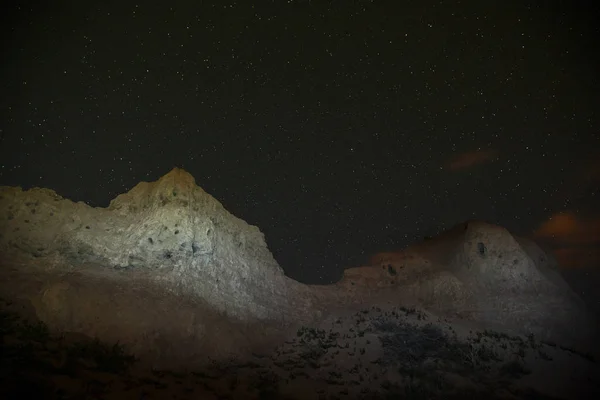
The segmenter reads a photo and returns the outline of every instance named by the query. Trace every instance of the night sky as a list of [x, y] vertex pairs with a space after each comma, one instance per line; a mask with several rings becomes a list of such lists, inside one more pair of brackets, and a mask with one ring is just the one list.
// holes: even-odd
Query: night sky
[[105, 208], [111, 199], [142, 181], [154, 181], [177, 166], [189, 171], [201, 187], [221, 202], [228, 211], [261, 229], [274, 256], [290, 277], [306, 283], [328, 283], [339, 279], [344, 268], [361, 265], [374, 252], [398, 249], [471, 218], [502, 225], [516, 234], [534, 237], [552, 248], [565, 268], [600, 267], [600, 79], [599, 27], [595, 10], [573, 2], [483, 1], [249, 1], [121, 2], [19, 2], [5, 8], [2, 24], [0, 185], [48, 187], [70, 199]]

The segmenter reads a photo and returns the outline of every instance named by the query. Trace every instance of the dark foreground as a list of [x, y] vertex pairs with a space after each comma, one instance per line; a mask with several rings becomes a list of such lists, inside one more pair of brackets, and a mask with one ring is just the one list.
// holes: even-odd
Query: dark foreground
[[[119, 344], [109, 345], [73, 334], [53, 335], [42, 322], [22, 319], [11, 307], [11, 302], [3, 301], [0, 316], [1, 351], [0, 372], [0, 398], [5, 399], [403, 399], [527, 399], [594, 398], [600, 391], [593, 377], [580, 375], [572, 377], [544, 375], [546, 371], [560, 371], [558, 363], [576, 360], [579, 365], [597, 367], [597, 361], [588, 355], [578, 353], [553, 343], [538, 343], [533, 336], [525, 339], [488, 331], [473, 334], [470, 340], [462, 341], [431, 324], [412, 325], [404, 322], [403, 318], [409, 316], [423, 318], [417, 311], [401, 308], [383, 316], [373, 317], [369, 309], [357, 314], [350, 328], [346, 326], [349, 321], [336, 320], [330, 329], [303, 328], [272, 355], [256, 355], [254, 360], [213, 363], [208, 367], [195, 371], [156, 371], [131, 356]], [[562, 394], [551, 385], [564, 378]], [[370, 328], [361, 329], [368, 321]]]

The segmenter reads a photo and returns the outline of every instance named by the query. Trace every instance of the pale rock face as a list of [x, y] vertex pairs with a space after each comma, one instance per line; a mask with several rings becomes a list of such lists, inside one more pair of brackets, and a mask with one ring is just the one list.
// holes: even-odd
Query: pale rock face
[[[290, 281], [272, 256], [259, 229], [228, 213], [219, 202], [195, 184], [194, 178], [184, 170], [176, 168], [156, 182], [142, 182], [126, 193], [115, 198], [107, 208], [92, 208], [83, 203], [74, 203], [59, 196], [51, 190], [37, 188], [26, 191], [16, 188], [2, 188], [1, 209], [7, 210], [11, 217], [3, 228], [0, 247], [6, 249], [15, 248], [43, 257], [58, 251], [70, 264], [95, 263], [119, 269], [140, 269], [156, 271], [156, 278], [169, 282], [171, 287], [182, 292], [199, 296], [224, 313], [237, 318], [281, 318], [291, 307], [289, 301], [291, 288], [298, 289], [301, 285]], [[306, 297], [296, 307], [295, 313], [307, 309], [310, 299]]]
[[412, 246], [402, 251], [377, 254], [370, 259], [374, 266], [347, 270], [341, 283], [345, 286], [350, 282], [361, 282], [360, 287], [376, 288], [386, 286], [389, 298], [406, 302], [415, 302], [442, 315], [455, 315], [473, 320], [491, 327], [522, 333], [533, 333], [539, 338], [575, 344], [582, 340], [592, 340], [597, 333], [594, 323], [581, 300], [576, 296], [557, 272], [555, 261], [530, 240], [513, 236], [504, 228], [480, 221], [468, 221], [453, 228], [438, 237]]
[[[517, 240], [504, 228], [476, 221], [465, 223], [465, 230], [461, 245], [457, 247], [449, 268], [471, 292], [469, 304], [474, 311], [473, 316], [491, 323], [506, 326], [511, 326], [523, 332], [532, 333], [541, 338], [549, 340], [558, 338], [571, 342], [577, 342], [578, 338], [589, 337], [590, 341], [595, 332], [586, 324], [582, 324], [588, 317], [580, 300], [554, 272], [549, 265], [548, 257], [540, 254], [539, 247], [533, 245], [525, 239]], [[528, 252], [520, 243], [527, 246]]]
[[[17, 187], [0, 187], [0, 250], [2, 257], [12, 253], [34, 257], [34, 261], [20, 269], [13, 266], [1, 269], [0, 289], [17, 297], [26, 290], [40, 317], [58, 328], [102, 336], [110, 340], [124, 340], [150, 352], [165, 340], [164, 351], [187, 356], [193, 342], [199, 355], [217, 348], [213, 343], [228, 343], [224, 348], [233, 349], [250, 335], [239, 329], [249, 325], [278, 330], [368, 305], [392, 304], [427, 308], [441, 316], [468, 319], [484, 326], [524, 333], [534, 333], [540, 337], [574, 342], [595, 332], [589, 332], [584, 308], [556, 271], [556, 263], [533, 242], [512, 236], [506, 229], [478, 221], [468, 221], [439, 236], [397, 252], [382, 253], [373, 257], [369, 266], [347, 269], [339, 283], [331, 285], [308, 286], [287, 278], [267, 247], [264, 236], [259, 229], [232, 215], [215, 199], [197, 186], [193, 177], [183, 170], [176, 168], [155, 182], [143, 182], [113, 200], [107, 208], [95, 208], [60, 197], [52, 190], [36, 188], [25, 191]], [[22, 280], [22, 286], [1, 283]]]
[[[47, 256], [57, 251], [60, 247], [60, 242], [64, 229], [72, 229], [71, 225], [79, 218], [76, 213], [86, 207], [80, 203], [74, 203], [61, 197], [53, 191], [48, 189], [36, 188], [24, 191], [19, 187], [1, 187], [0, 192], [0, 206], [2, 222], [0, 226], [0, 246], [3, 252], [14, 250], [31, 254], [36, 257]], [[62, 213], [66, 206], [71, 211], [68, 216]]]

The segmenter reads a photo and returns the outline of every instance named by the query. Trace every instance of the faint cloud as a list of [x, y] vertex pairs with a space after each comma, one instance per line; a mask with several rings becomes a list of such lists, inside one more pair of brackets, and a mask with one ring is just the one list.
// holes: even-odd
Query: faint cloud
[[447, 163], [447, 168], [453, 171], [464, 170], [482, 164], [490, 162], [494, 160], [496, 156], [496, 152], [492, 150], [477, 150], [458, 154]]
[[538, 228], [534, 233], [534, 239], [544, 242], [550, 246], [560, 265], [564, 267], [581, 267], [600, 266], [600, 217], [585, 218], [577, 216], [574, 212], [564, 212], [553, 215]]

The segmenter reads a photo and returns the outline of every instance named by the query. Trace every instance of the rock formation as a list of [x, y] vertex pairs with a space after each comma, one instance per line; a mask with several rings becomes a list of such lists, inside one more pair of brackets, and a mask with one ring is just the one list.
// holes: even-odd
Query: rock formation
[[368, 266], [348, 269], [339, 283], [327, 286], [307, 286], [287, 278], [271, 254], [259, 229], [228, 213], [220, 203], [195, 184], [194, 177], [177, 167], [154, 183], [143, 182], [113, 200], [107, 208], [95, 208], [65, 199], [48, 189], [9, 187], [0, 187], [0, 249], [2, 260], [0, 271], [0, 295], [21, 301], [37, 317], [56, 330], [78, 332], [110, 341], [125, 343], [137, 354], [151, 353], [154, 360], [206, 360], [206, 355], [231, 354], [271, 340], [269, 335], [290, 334], [288, 329], [366, 307], [389, 304], [421, 307], [443, 317], [467, 320], [484, 328], [492, 328], [580, 344], [595, 334], [584, 307], [556, 272], [552, 259], [531, 241], [514, 237], [503, 228], [477, 221], [468, 221], [439, 236], [397, 252], [375, 255]]
[[239, 319], [281, 319], [293, 309], [295, 316], [310, 308], [306, 297], [295, 303], [296, 297], [289, 294], [290, 286], [301, 286], [285, 277], [283, 271], [271, 254], [259, 229], [228, 213], [219, 202], [196, 185], [193, 177], [184, 170], [176, 168], [156, 182], [143, 182], [112, 200], [108, 208], [93, 208], [81, 202], [75, 203], [61, 197], [51, 190], [35, 188], [27, 191], [11, 187], [1, 189], [0, 209], [5, 212], [0, 245], [3, 250], [18, 250], [36, 257], [58, 256], [71, 265], [94, 263], [104, 268], [151, 271], [154, 279], [168, 282], [169, 288], [180, 294], [189, 294], [201, 299], [220, 312]]
[[[396, 253], [381, 253], [372, 257], [371, 263], [382, 267], [377, 270], [382, 276], [376, 282], [387, 282], [390, 289], [399, 291], [397, 297], [407, 301], [412, 301], [442, 315], [455, 315], [463, 319], [476, 321], [490, 328], [501, 329], [524, 334], [533, 334], [542, 339], [567, 343], [576, 346], [586, 341], [589, 346], [597, 337], [596, 325], [581, 299], [575, 295], [558, 273], [556, 262], [529, 239], [514, 237], [506, 229], [480, 221], [467, 221], [434, 238], [415, 245]], [[351, 270], [344, 275], [344, 281], [352, 280]]]

